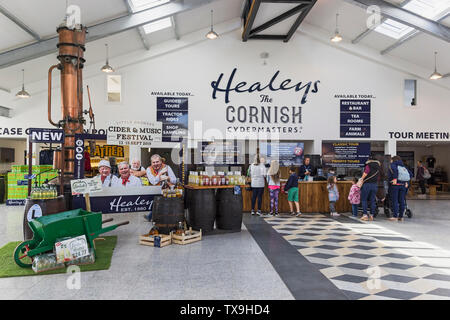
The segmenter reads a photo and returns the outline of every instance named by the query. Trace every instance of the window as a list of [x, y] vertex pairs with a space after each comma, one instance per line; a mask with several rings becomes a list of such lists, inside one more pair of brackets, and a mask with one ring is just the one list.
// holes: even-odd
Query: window
[[417, 82], [416, 80], [412, 80], [406, 79], [404, 83], [404, 106], [409, 107], [416, 106], [417, 104], [417, 97], [416, 92], [417, 86]]
[[144, 25], [143, 27], [145, 34], [147, 34], [158, 31], [164, 29], [172, 27], [172, 21], [170, 17], [162, 19], [161, 19], [151, 23]]
[[163, 4], [170, 2], [170, 0], [130, 0], [130, 4], [132, 8], [133, 12], [141, 11], [147, 9]]
[[120, 102], [122, 101], [121, 90], [121, 75], [107, 75], [107, 101], [110, 102]]
[[[413, 0], [401, 7], [404, 9], [412, 12], [422, 16], [429, 19], [435, 20], [435, 21], [450, 12], [450, 0]], [[376, 31], [392, 38], [397, 39], [401, 38], [415, 29], [402, 24], [397, 22], [387, 18], [387, 20], [374, 29]]]

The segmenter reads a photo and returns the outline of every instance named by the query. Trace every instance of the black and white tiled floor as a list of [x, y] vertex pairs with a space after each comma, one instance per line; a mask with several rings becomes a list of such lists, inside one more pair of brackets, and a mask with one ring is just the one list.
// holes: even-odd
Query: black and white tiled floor
[[304, 214], [301, 218], [286, 216], [272, 217], [264, 219], [293, 246], [340, 290], [350, 299], [450, 299], [450, 252], [426, 243], [416, 242], [405, 236], [378, 225], [356, 221], [345, 217], [334, 219], [322, 214]]

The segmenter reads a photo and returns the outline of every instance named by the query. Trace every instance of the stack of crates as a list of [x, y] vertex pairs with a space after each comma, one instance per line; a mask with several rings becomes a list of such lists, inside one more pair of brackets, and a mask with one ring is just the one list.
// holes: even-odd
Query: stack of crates
[[[12, 171], [8, 173], [7, 178], [7, 200], [22, 200], [28, 198], [28, 185], [18, 185], [18, 181], [22, 180], [26, 180], [24, 175], [28, 175], [28, 166], [24, 165], [12, 165]], [[32, 185], [34, 187], [36, 180], [39, 186], [39, 182], [44, 183], [46, 179], [50, 180], [58, 176], [57, 170], [53, 170], [51, 165], [36, 165], [32, 167], [32, 174], [38, 175], [42, 172], [49, 170], [51, 170], [47, 172], [43, 173], [39, 176], [32, 180]]]

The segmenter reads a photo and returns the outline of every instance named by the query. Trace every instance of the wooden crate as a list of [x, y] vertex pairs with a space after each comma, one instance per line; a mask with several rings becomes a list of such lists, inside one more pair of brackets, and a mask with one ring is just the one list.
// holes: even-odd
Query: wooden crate
[[174, 244], [178, 244], [183, 245], [188, 244], [199, 241], [202, 239], [202, 232], [200, 228], [200, 231], [192, 230], [191, 226], [183, 235], [178, 235], [174, 233], [172, 233], [172, 241]]
[[158, 235], [154, 235], [144, 234], [146, 235], [141, 235], [139, 238], [139, 244], [149, 246], [153, 246], [154, 248], [154, 237], [157, 236], [161, 237], [160, 246], [160, 247], [164, 247], [169, 245], [172, 244], [172, 238], [171, 234], [169, 235], [160, 234]]

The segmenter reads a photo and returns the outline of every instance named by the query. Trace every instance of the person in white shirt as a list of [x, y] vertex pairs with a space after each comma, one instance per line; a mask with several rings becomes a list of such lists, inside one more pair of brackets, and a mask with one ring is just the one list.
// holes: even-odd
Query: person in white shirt
[[147, 168], [146, 173], [147, 173], [147, 177], [151, 185], [161, 185], [162, 181], [168, 180], [169, 184], [176, 184], [177, 179], [172, 169], [167, 165], [163, 163], [161, 158], [158, 154], [154, 154], [151, 158], [151, 166]]
[[101, 160], [99, 163], [99, 176], [102, 182], [102, 186], [105, 187], [110, 187], [115, 185], [119, 180], [117, 177], [111, 174], [111, 166], [109, 161], [105, 160]]
[[131, 174], [137, 177], [142, 177], [146, 175], [146, 171], [144, 167], [141, 166], [141, 161], [138, 159], [133, 159], [131, 162], [131, 166], [130, 170]]
[[117, 186], [130, 187], [138, 187], [142, 186], [142, 183], [140, 179], [132, 175], [131, 176], [130, 167], [128, 163], [129, 162], [120, 162], [118, 166], [120, 177], [114, 186], [117, 187]]
[[[265, 159], [256, 154], [254, 163], [250, 165], [248, 173], [251, 179], [252, 198], [251, 203], [252, 211], [251, 209], [251, 214], [261, 216], [261, 212], [262, 200], [264, 191], [265, 183], [265, 179], [267, 170], [264, 164], [265, 163]], [[255, 214], [255, 208], [256, 200], [258, 200], [258, 210]]]

